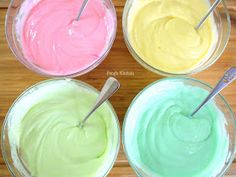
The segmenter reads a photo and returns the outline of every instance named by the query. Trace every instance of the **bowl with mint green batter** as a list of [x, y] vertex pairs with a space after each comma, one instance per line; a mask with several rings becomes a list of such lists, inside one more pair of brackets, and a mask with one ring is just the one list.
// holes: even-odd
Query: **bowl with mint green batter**
[[153, 83], [148, 86], [135, 97], [126, 114], [123, 126], [123, 141], [124, 149], [130, 164], [138, 176], [143, 177], [212, 177], [223, 176], [233, 161], [235, 154], [235, 117], [233, 112], [224, 98], [220, 95], [218, 95], [204, 107], [193, 117], [189, 116], [194, 110], [206, 97], [213, 88], [204, 83], [195, 79], [180, 77], [163, 79]]
[[53, 79], [36, 84], [25, 91], [18, 97], [9, 110], [3, 125], [2, 134], [2, 148], [3, 156], [8, 168], [13, 176], [18, 177], [86, 177], [102, 177], [107, 176], [115, 161], [119, 150], [120, 140], [120, 135], [119, 122], [116, 114], [112, 106], [108, 101], [95, 111], [82, 129], [79, 124], [90, 110], [98, 97], [99, 92], [91, 86], [83, 82], [69, 79]]

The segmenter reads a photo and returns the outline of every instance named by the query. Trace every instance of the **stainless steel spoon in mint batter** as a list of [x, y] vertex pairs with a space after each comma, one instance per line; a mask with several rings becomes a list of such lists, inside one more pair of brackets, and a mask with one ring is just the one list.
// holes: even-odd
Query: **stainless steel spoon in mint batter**
[[221, 91], [236, 79], [236, 67], [232, 67], [226, 71], [223, 77], [212, 91], [208, 96], [195, 110], [191, 115], [192, 117], [206, 104], [212, 99]]

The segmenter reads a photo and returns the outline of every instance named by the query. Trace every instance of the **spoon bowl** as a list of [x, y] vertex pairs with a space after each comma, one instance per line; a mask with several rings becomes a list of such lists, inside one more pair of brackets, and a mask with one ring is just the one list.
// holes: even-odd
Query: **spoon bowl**
[[[171, 96], [175, 91], [179, 92], [176, 88], [179, 84], [183, 85], [187, 87], [194, 87], [198, 89], [204, 90], [206, 94], [196, 98], [194, 93], [192, 93], [192, 96], [186, 98], [189, 105], [193, 99], [201, 101], [207, 94], [211, 92], [213, 88], [201, 81], [195, 79], [183, 77], [176, 77], [174, 78], [167, 78], [159, 80], [153, 83], [148, 86], [137, 95], [132, 102], [125, 116], [123, 126], [122, 137], [124, 148], [125, 153], [132, 167], [138, 176], [142, 177], [155, 176], [155, 174], [151, 173], [143, 164], [143, 162], [140, 162], [140, 156], [137, 156], [137, 150], [135, 144], [140, 137], [137, 134], [137, 129], [140, 124], [139, 122], [142, 117], [142, 115], [146, 115], [147, 107], [146, 105], [157, 105], [160, 101], [162, 95], [166, 95], [169, 93]], [[229, 168], [232, 163], [234, 159], [236, 143], [235, 138], [236, 133], [235, 120], [235, 116], [232, 110], [226, 101], [222, 96], [218, 94], [212, 101], [213, 103], [210, 105], [215, 105], [219, 111], [223, 113], [220, 116], [223, 120], [221, 125], [226, 133], [226, 136], [229, 140], [229, 146], [226, 153], [225, 159], [218, 160], [217, 165], [222, 164], [222, 166], [217, 169], [212, 171], [212, 174], [207, 173], [214, 177], [219, 176], [223, 176]], [[201, 141], [207, 138], [208, 139], [207, 135], [210, 130], [210, 126], [203, 127], [206, 132], [201, 134], [197, 137], [195, 137], [196, 142]], [[178, 133], [177, 136], [178, 137], [182, 134], [181, 130], [177, 126], [175, 130], [175, 134]], [[166, 143], [159, 145], [161, 146], [169, 142], [167, 142], [165, 137], [161, 135], [159, 140]], [[191, 110], [187, 109], [183, 109], [186, 116], [191, 115]], [[183, 136], [185, 137], [181, 137], [184, 142], [189, 141], [193, 141], [187, 136]], [[149, 133], [152, 135], [149, 139], [155, 142], [154, 133]], [[187, 119], [186, 117], [185, 122], [187, 126], [192, 119]], [[198, 106], [197, 102], [193, 102], [190, 107]], [[144, 132], [151, 132], [150, 128], [143, 129]], [[155, 131], [155, 126], [158, 126], [161, 122], [156, 121], [156, 125], [153, 126]], [[161, 131], [165, 133], [169, 132], [169, 129], [165, 129]], [[173, 159], [170, 158], [173, 156], [167, 156], [171, 159], [167, 159], [171, 162]], [[153, 121], [158, 116], [153, 115]], [[196, 123], [201, 119], [195, 119]], [[190, 135], [196, 135], [197, 131]], [[175, 152], [175, 148], [169, 147]], [[158, 171], [158, 170], [154, 165], [154, 170]], [[162, 156], [162, 151], [161, 153], [156, 156]], [[145, 124], [141, 124], [145, 126], [152, 126]], [[145, 154], [141, 154], [141, 156], [146, 157]], [[156, 112], [151, 112], [150, 115], [152, 115]], [[183, 100], [179, 100], [179, 102], [183, 103]], [[169, 150], [167, 147], [167, 155]], [[142, 144], [143, 147], [147, 144]], [[206, 155], [203, 152], [202, 156]], [[196, 145], [197, 148], [201, 146]], [[200, 122], [201, 124], [205, 122]], [[188, 168], [188, 165], [185, 167]], [[199, 112], [199, 116], [201, 117]], [[189, 127], [185, 127], [186, 129]]]
[[[95, 98], [101, 93], [93, 87], [81, 81], [70, 79], [52, 79], [50, 80], [44, 81], [36, 84], [24, 91], [15, 101], [12, 105], [7, 114], [5, 120], [3, 124], [1, 140], [1, 147], [3, 155], [4, 160], [9, 170], [14, 177], [32, 177], [29, 170], [27, 169], [26, 165], [22, 159], [20, 150], [21, 148], [16, 140], [19, 133], [15, 134], [18, 130], [20, 121], [21, 121], [25, 114], [33, 105], [37, 103], [37, 99], [36, 98], [45, 96], [45, 95], [56, 92], [54, 91], [61, 88], [62, 83], [67, 89], [71, 84], [80, 89], [86, 90], [86, 93], [94, 95]], [[109, 127], [112, 129], [109, 136], [111, 143], [107, 150], [109, 154], [106, 161], [104, 162], [104, 166], [98, 172], [98, 176], [107, 176], [116, 160], [119, 151], [120, 141], [120, 134], [119, 121], [116, 112], [108, 100], [103, 106], [110, 113], [110, 117], [107, 117], [109, 121]], [[33, 128], [30, 125], [29, 128]]]

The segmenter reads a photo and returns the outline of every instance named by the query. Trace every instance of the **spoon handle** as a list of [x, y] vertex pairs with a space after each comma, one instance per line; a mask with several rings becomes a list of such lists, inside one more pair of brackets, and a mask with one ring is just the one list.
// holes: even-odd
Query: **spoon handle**
[[83, 120], [83, 121], [79, 123], [81, 127], [83, 127], [85, 123], [93, 112], [98, 108], [107, 100], [119, 89], [120, 85], [120, 83], [115, 78], [111, 77], [109, 77], [101, 91], [101, 92], [95, 103], [95, 104], [92, 109]]
[[222, 90], [226, 87], [232, 82], [236, 79], [236, 67], [232, 67], [226, 71], [223, 77], [219, 82], [217, 85], [208, 96], [203, 102], [191, 115], [192, 116], [193, 116], [207, 103], [216, 95]]
[[195, 28], [197, 31], [199, 29], [206, 20], [211, 13], [212, 13], [222, 0], [216, 0], [212, 6], [210, 8], [207, 13], [201, 20]]
[[84, 0], [79, 12], [77, 17], [76, 20], [79, 21], [82, 14], [85, 8], [88, 3], [88, 0]]

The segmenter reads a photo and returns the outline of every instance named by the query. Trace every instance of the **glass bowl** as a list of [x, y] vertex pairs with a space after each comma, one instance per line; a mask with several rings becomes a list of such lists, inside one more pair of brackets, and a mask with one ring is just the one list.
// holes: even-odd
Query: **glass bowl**
[[[136, 61], [142, 65], [142, 66], [151, 71], [157, 74], [163, 75], [166, 76], [176, 76], [191, 75], [202, 71], [206, 69], [212, 65], [220, 58], [226, 47], [229, 40], [231, 28], [230, 16], [226, 5], [225, 1], [223, 0], [213, 13], [213, 16], [215, 21], [218, 34], [218, 37], [216, 46], [213, 52], [209, 57], [208, 59], [203, 62], [198, 66], [190, 70], [176, 73], [172, 73], [161, 70], [154, 67], [150, 65], [142, 59], [133, 47], [130, 41], [128, 31], [128, 23], [129, 23], [128, 19], [130, 11], [132, 5], [135, 0], [127, 0], [125, 6], [123, 13], [122, 22], [124, 38], [127, 47], [129, 51]], [[215, 0], [210, 0], [211, 3], [215, 2]]]
[[16, 21], [18, 13], [21, 7], [25, 0], [11, 0], [6, 16], [5, 27], [7, 41], [10, 48], [13, 53], [19, 61], [23, 64], [29, 69], [41, 75], [48, 77], [74, 77], [82, 75], [87, 73], [94, 69], [100, 64], [101, 64], [108, 54], [114, 42], [116, 36], [117, 24], [117, 20], [116, 11], [113, 3], [112, 0], [104, 0], [103, 3], [106, 9], [111, 12], [113, 20], [113, 24], [112, 31], [109, 37], [109, 41], [107, 42], [106, 47], [103, 52], [101, 56], [93, 63], [88, 66], [87, 68], [80, 70], [74, 72], [69, 74], [53, 74], [44, 70], [35, 64], [31, 63], [30, 61], [25, 58], [22, 49], [21, 44], [19, 41], [16, 30]]
[[[19, 147], [17, 142], [19, 137], [18, 135], [15, 135], [15, 131], [18, 130], [17, 126], [27, 112], [34, 104], [38, 102], [38, 97], [43, 97], [45, 93], [49, 94], [53, 92], [53, 88], [58, 87], [61, 83], [66, 85], [72, 83], [79, 87], [84, 89], [89, 92], [97, 95], [100, 93], [96, 89], [89, 85], [83, 82], [75, 80], [67, 79], [52, 79], [46, 81], [40, 82], [32, 86], [24, 91], [14, 102], [10, 108], [3, 123], [1, 139], [1, 145], [3, 157], [6, 164], [12, 176], [17, 177], [31, 177], [30, 173], [18, 152]], [[112, 140], [111, 141], [111, 145], [109, 145], [108, 155], [103, 163], [105, 163], [98, 170], [97, 175], [104, 177], [108, 175], [114, 164], [116, 160], [119, 151], [120, 143], [120, 131], [119, 122], [115, 111], [108, 100], [105, 104], [111, 114], [111, 122], [109, 123], [112, 128], [111, 135]], [[30, 104], [28, 103], [30, 98]]]
[[[200, 88], [209, 92], [212, 90], [212, 87], [200, 81], [191, 78], [179, 77], [172, 78], [167, 78], [159, 80], [151, 84], [142, 90], [133, 100], [126, 113], [123, 125], [122, 137], [122, 141], [125, 153], [131, 166], [134, 170], [138, 176], [143, 177], [155, 176], [148, 171], [141, 163], [146, 163], [137, 161], [138, 156], [131, 147], [133, 147], [135, 142], [131, 140], [138, 139], [135, 134], [135, 130], [137, 130], [136, 125], [136, 121], [140, 113], [144, 113], [145, 110], [141, 107], [148, 101], [151, 101], [152, 95], [167, 91], [170, 92], [170, 89], [175, 88], [175, 83], [180, 83], [188, 86], [192, 86]], [[213, 171], [218, 175], [210, 175], [215, 177], [218, 176], [223, 176], [229, 168], [233, 161], [235, 156], [235, 152], [236, 144], [235, 140], [236, 136], [236, 131], [235, 116], [232, 110], [222, 95], [217, 95], [213, 100], [215, 104], [218, 108], [223, 114], [225, 118], [224, 119], [222, 127], [224, 127], [227, 139], [229, 141], [229, 145], [226, 147], [227, 153], [226, 157], [222, 160], [223, 161], [218, 163], [224, 167], [221, 169], [216, 168], [217, 172]], [[166, 157], [166, 154], [162, 156]], [[154, 132], [149, 129], [152, 133]]]

